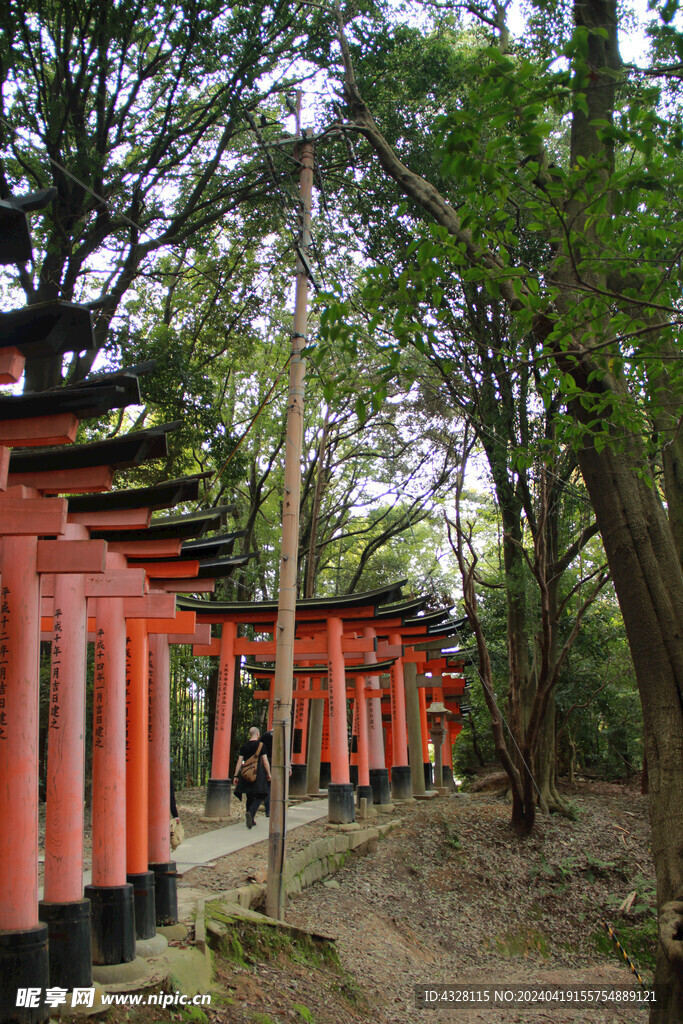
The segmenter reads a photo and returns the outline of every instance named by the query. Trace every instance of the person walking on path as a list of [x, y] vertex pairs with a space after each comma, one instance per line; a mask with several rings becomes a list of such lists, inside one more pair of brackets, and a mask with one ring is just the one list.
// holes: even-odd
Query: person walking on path
[[[256, 813], [260, 805], [267, 797], [271, 775], [270, 763], [263, 750], [263, 745], [259, 739], [259, 729], [253, 725], [249, 731], [249, 739], [240, 747], [238, 759], [235, 770], [234, 782], [235, 786], [234, 792], [240, 800], [243, 792], [246, 797], [246, 825], [249, 830], [253, 827]], [[240, 773], [243, 763], [258, 752], [258, 756], [256, 777], [252, 782], [241, 777]]]

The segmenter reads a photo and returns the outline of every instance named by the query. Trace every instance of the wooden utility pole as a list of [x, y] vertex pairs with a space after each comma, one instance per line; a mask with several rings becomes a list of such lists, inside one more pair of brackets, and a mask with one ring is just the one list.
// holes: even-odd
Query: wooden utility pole
[[[300, 209], [301, 225], [296, 272], [296, 293], [289, 376], [279, 596], [276, 629], [276, 655], [273, 703], [273, 744], [266, 912], [270, 917], [280, 920], [284, 917], [284, 872], [286, 828], [286, 810], [290, 753], [291, 708], [296, 604], [303, 423], [305, 361], [300, 354], [306, 343], [308, 290], [309, 284], [306, 256], [310, 243], [311, 204], [313, 173], [313, 142], [304, 140], [299, 144], [300, 170]], [[297, 97], [297, 137], [302, 135], [299, 124], [301, 93]]]

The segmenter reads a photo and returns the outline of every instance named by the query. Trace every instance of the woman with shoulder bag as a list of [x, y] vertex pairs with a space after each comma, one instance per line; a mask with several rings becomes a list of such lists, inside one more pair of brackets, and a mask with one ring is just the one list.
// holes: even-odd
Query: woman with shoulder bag
[[[235, 794], [241, 797], [242, 791], [246, 796], [246, 825], [249, 830], [253, 827], [257, 810], [267, 794], [271, 773], [268, 758], [259, 739], [259, 728], [251, 727], [249, 731], [249, 739], [240, 748], [234, 776]], [[256, 757], [256, 774], [252, 781], [242, 773], [243, 766], [248, 769], [250, 759]]]

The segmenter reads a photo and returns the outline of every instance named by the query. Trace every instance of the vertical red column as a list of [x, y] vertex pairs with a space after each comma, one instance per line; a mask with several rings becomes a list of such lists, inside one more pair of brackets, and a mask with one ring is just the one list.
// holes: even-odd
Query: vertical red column
[[[308, 782], [307, 761], [307, 748], [309, 709], [310, 700], [300, 697], [296, 701], [295, 706], [292, 739], [291, 775], [289, 781], [289, 796], [301, 796], [306, 795]], [[297, 689], [310, 689], [310, 680], [302, 677], [298, 682]]]
[[151, 939], [156, 933], [156, 922], [153, 872], [148, 870], [148, 824], [149, 756], [148, 728], [149, 716], [149, 653], [147, 621], [143, 619], [127, 619], [126, 624], [126, 855], [127, 881], [133, 885], [134, 892], [136, 940]]
[[[44, 898], [40, 906], [41, 919], [48, 924], [50, 976], [51, 985], [70, 989], [92, 985], [90, 902], [82, 898], [84, 862], [83, 849], [87, 633], [87, 611], [84, 575], [56, 574], [54, 585], [53, 624], [48, 719]], [[81, 539], [86, 530], [68, 525], [65, 536], [70, 539]]]
[[357, 675], [355, 682], [357, 726], [358, 766], [358, 774], [357, 797], [359, 804], [361, 799], [366, 799], [369, 807], [373, 802], [373, 791], [370, 784], [369, 769], [369, 734], [366, 691], [366, 676]]
[[274, 714], [275, 684], [275, 677], [271, 676], [269, 684], [269, 695], [268, 706], [267, 725], [267, 729], [272, 731], [273, 728]]
[[[369, 744], [369, 776], [373, 794], [373, 801], [377, 804], [387, 804], [391, 802], [388, 770], [385, 761], [384, 738], [382, 719], [382, 714], [380, 680], [378, 675], [367, 674], [366, 679], [368, 687], [377, 690], [377, 697], [371, 697], [366, 704], [368, 720]], [[373, 650], [364, 653], [364, 661], [366, 665], [371, 666], [377, 663], [377, 653]], [[363, 634], [368, 639], [374, 640], [376, 635], [373, 627], [364, 627]]]
[[393, 762], [393, 735], [391, 727], [391, 722], [389, 722], [385, 735], [385, 756], [387, 769], [390, 770]]
[[221, 634], [218, 690], [214, 734], [211, 777], [208, 782], [205, 809], [206, 818], [228, 818], [230, 811], [231, 784], [229, 760], [235, 681], [235, 665], [234, 644], [238, 629], [234, 622], [223, 622]]
[[330, 747], [330, 727], [329, 704], [329, 681], [327, 682], [328, 694], [327, 700], [323, 698], [323, 713], [319, 776], [320, 778], [320, 789], [326, 790], [329, 785], [331, 776]]
[[45, 987], [48, 983], [48, 928], [38, 919], [38, 717], [39, 695], [39, 578], [36, 571], [37, 541], [36, 537], [4, 536], [0, 558], [0, 800], [0, 906], [0, 1013], [4, 1020], [46, 1021], [49, 1017], [49, 1008], [39, 1007], [29, 1013], [16, 1009], [17, 987]]
[[444, 785], [453, 791], [454, 787], [452, 747], [453, 738], [452, 733], [451, 722], [447, 721], [444, 733], [444, 741], [442, 759], [442, 770]]
[[104, 965], [131, 962], [135, 956], [135, 927], [133, 887], [126, 881], [126, 635], [122, 598], [100, 598], [95, 601], [96, 624], [94, 693], [92, 831], [92, 884], [86, 887], [85, 894], [92, 904], [92, 932], [93, 964]]
[[[411, 773], [408, 761], [408, 751], [403, 664], [400, 658], [394, 662], [390, 672], [391, 690], [392, 741], [391, 784], [392, 800], [401, 800], [412, 799], [412, 784]], [[389, 644], [401, 647], [402, 639], [399, 633], [389, 635]]]
[[420, 704], [420, 720], [425, 778], [425, 784], [427, 789], [433, 789], [432, 765], [429, 756], [429, 731], [426, 710], [427, 706], [426, 695], [426, 690], [423, 686], [418, 689]]
[[344, 660], [342, 648], [342, 620], [336, 617], [330, 617], [327, 622], [328, 673], [331, 773], [331, 779], [328, 789], [328, 816], [331, 823], [349, 823], [355, 820], [353, 787], [350, 781], [347, 724], [346, 683]]
[[350, 779], [355, 790], [358, 784], [358, 712], [357, 689], [354, 680], [354, 695], [352, 704], [351, 727], [351, 739], [349, 755], [349, 763]]
[[149, 870], [154, 873], [156, 926], [174, 924], [178, 921], [176, 863], [170, 861], [170, 653], [168, 637], [163, 634], [149, 634], [149, 691], [148, 748], [149, 767], [148, 808]]

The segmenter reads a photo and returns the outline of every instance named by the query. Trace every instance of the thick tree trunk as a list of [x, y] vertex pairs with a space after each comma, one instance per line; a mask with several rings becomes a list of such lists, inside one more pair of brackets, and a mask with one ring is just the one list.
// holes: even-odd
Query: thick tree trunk
[[[659, 1024], [683, 1020], [683, 575], [667, 518], [656, 491], [636, 476], [632, 466], [644, 464], [644, 456], [631, 450], [621, 454], [608, 447], [598, 453], [592, 446], [584, 446], [579, 455], [582, 473], [594, 507], [625, 624], [640, 693], [645, 727], [645, 750], [647, 758], [653, 855], [656, 869], [660, 924], [665, 921], [671, 935], [675, 934], [677, 920], [678, 937], [661, 936], [655, 981], [669, 994], [653, 1008], [651, 1019]], [[669, 914], [677, 902], [679, 907], [673, 925]]]

